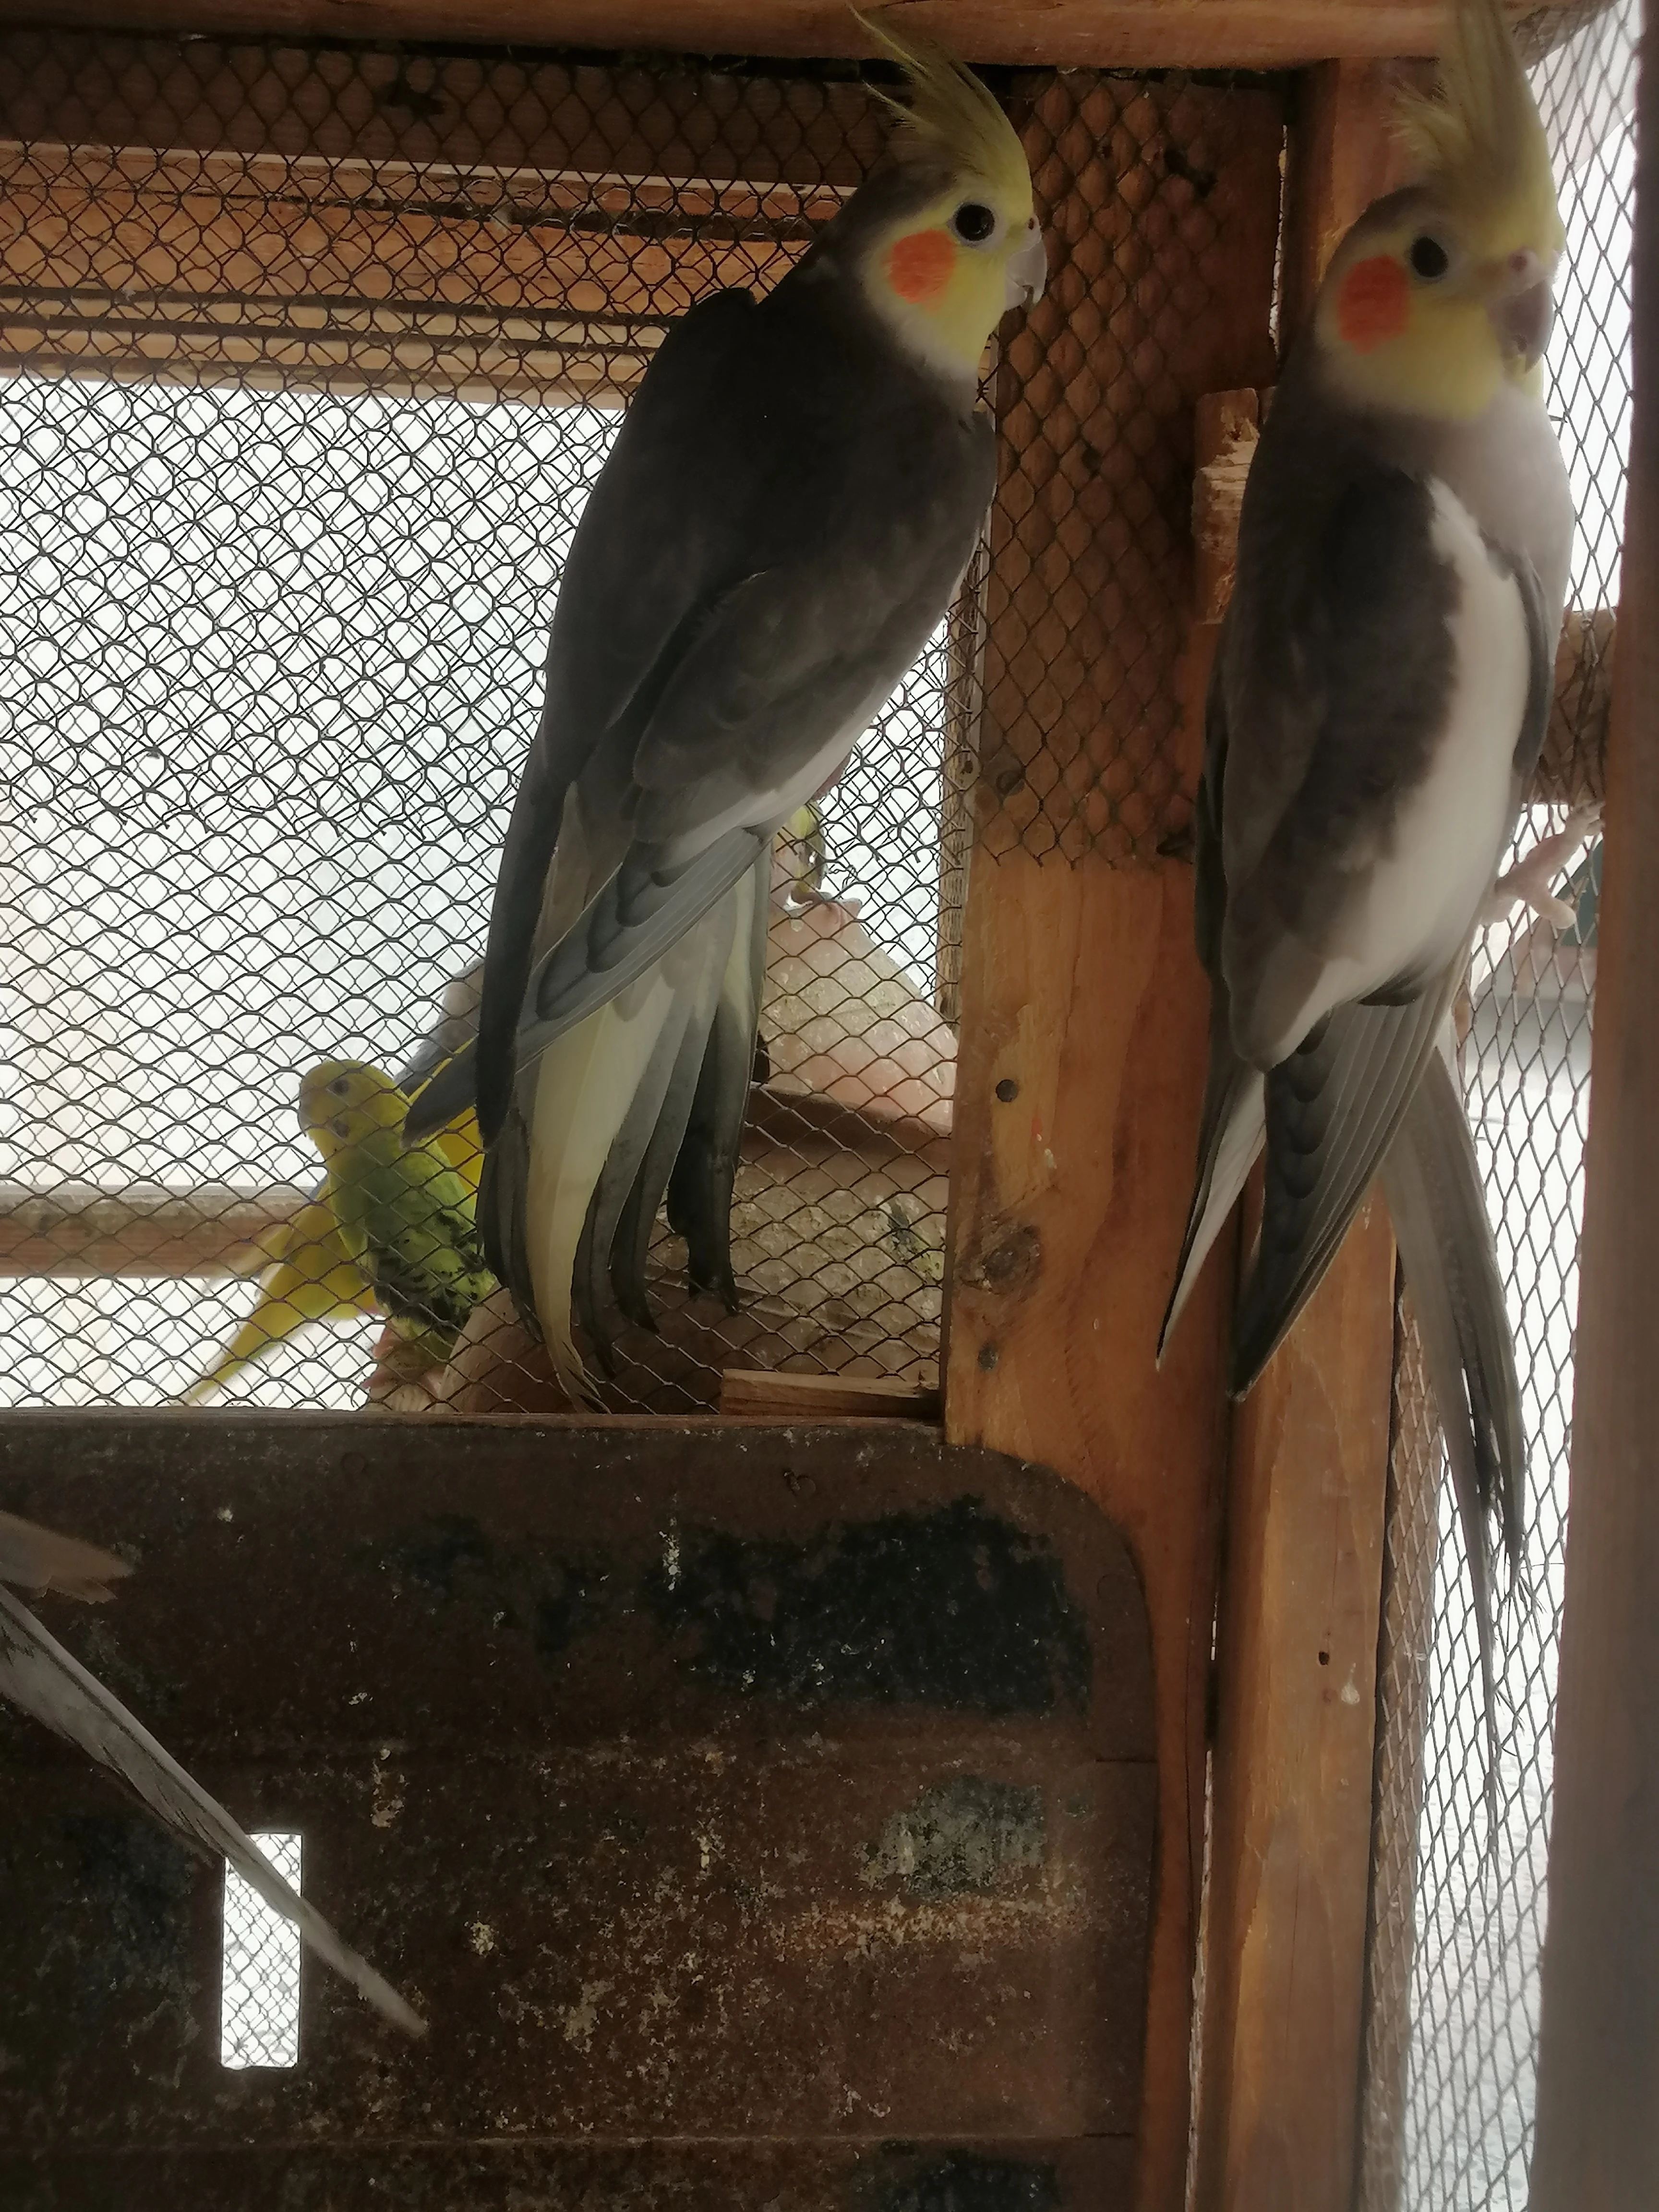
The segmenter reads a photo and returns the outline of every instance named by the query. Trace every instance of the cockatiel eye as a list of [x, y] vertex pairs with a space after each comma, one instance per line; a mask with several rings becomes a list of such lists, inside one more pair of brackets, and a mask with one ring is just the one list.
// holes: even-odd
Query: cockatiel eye
[[968, 201], [958, 207], [951, 220], [951, 226], [957, 235], [965, 242], [972, 244], [983, 243], [991, 237], [996, 228], [996, 216], [991, 208], [980, 202]]
[[342, 1097], [347, 1096], [349, 1087], [349, 1078], [340, 1077], [331, 1080], [327, 1087], [332, 1095]]
[[1408, 252], [1409, 264], [1413, 273], [1420, 279], [1428, 283], [1437, 282], [1446, 275], [1450, 266], [1451, 258], [1447, 247], [1435, 236], [1425, 234], [1413, 240]]

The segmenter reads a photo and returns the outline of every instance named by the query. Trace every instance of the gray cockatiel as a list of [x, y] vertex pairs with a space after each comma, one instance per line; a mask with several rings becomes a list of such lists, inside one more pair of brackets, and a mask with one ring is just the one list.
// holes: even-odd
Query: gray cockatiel
[[573, 1340], [572, 1299], [603, 1356], [609, 1298], [645, 1321], [644, 1253], [660, 1198], [689, 1246], [690, 1281], [734, 1303], [728, 1216], [763, 983], [771, 839], [778, 826], [832, 777], [939, 620], [969, 556], [994, 487], [994, 429], [976, 402], [976, 375], [988, 338], [1006, 309], [1038, 295], [1045, 270], [1028, 167], [1016, 133], [976, 78], [882, 33], [908, 78], [911, 102], [886, 160], [769, 295], [726, 291], [696, 307], [669, 331], [635, 398], [577, 530], [554, 616], [544, 708], [507, 833], [492, 912], [477, 1044], [434, 1078], [410, 1116], [412, 1134], [448, 1121], [474, 1088], [487, 1157], [478, 1212], [490, 1261], [542, 1338], [568, 1391], [589, 1388]]
[[193, 1847], [221, 1855], [268, 1905], [295, 1923], [304, 1942], [388, 2019], [411, 2035], [424, 2033], [424, 2024], [400, 1996], [275, 1869], [225, 1809], [176, 1762], [117, 1698], [49, 1633], [34, 1614], [5, 1585], [58, 1593], [88, 1602], [104, 1602], [112, 1595], [111, 1584], [131, 1572], [128, 1564], [106, 1551], [9, 1514], [0, 1512], [0, 1694], [78, 1747], [125, 1784], [167, 1829]]
[[1236, 575], [1207, 701], [1206, 761], [1198, 808], [1197, 933], [1212, 990], [1211, 1053], [1194, 1198], [1164, 1339], [1258, 1156], [1266, 1152], [1263, 1226], [1236, 1316], [1230, 1388], [1248, 1392], [1322, 1277], [1379, 1167], [1425, 1342], [1468, 1541], [1491, 1711], [1486, 1508], [1494, 1504], [1512, 1561], [1521, 1545], [1525, 1454], [1512, 1345], [1473, 1149], [1443, 1042], [1474, 929], [1509, 845], [1545, 731], [1574, 519], [1565, 468], [1542, 403], [1539, 362], [1550, 324], [1551, 278], [1564, 241], [1542, 129], [1497, 0], [1463, 0], [1450, 20], [1440, 94], [1406, 103], [1421, 181], [1370, 208], [1338, 248], [1305, 333], [1288, 358], [1247, 483]]

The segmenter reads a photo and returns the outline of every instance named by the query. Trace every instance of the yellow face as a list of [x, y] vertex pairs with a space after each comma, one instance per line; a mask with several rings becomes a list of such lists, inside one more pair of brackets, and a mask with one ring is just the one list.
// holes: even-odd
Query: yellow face
[[1029, 175], [1022, 168], [1018, 177], [996, 183], [969, 177], [878, 234], [864, 259], [865, 283], [873, 300], [913, 349], [947, 370], [975, 371], [987, 343], [1006, 312], [1040, 297], [1047, 271], [1044, 244], [1032, 209]]
[[1550, 287], [1563, 240], [1553, 207], [1480, 211], [1459, 219], [1437, 208], [1423, 195], [1412, 192], [1380, 204], [1344, 240], [1322, 289], [1315, 316], [1318, 343], [1346, 394], [1358, 402], [1444, 420], [1468, 421], [1481, 414], [1506, 382], [1535, 390], [1551, 319]]
[[408, 1100], [389, 1077], [367, 1064], [352, 1061], [325, 1061], [309, 1070], [301, 1081], [296, 1113], [301, 1129], [311, 1137], [325, 1160], [331, 1159], [343, 1146], [360, 1143], [377, 1131], [400, 1131], [408, 1110]]

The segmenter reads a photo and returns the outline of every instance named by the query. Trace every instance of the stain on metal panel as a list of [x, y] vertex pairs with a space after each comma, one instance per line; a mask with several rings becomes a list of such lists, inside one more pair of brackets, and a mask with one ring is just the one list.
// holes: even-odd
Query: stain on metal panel
[[430, 2018], [428, 2041], [407, 2047], [331, 1976], [307, 1969], [298, 2068], [228, 2071], [218, 2065], [219, 1876], [170, 1846], [58, 1740], [20, 1719], [0, 1727], [0, 2205], [60, 2212], [331, 2212], [381, 2203], [426, 2212], [1126, 2212], [1131, 2202], [1156, 1802], [1148, 1632], [1128, 1550], [1092, 1504], [1049, 1474], [911, 1428], [564, 1427], [21, 1417], [0, 1425], [0, 1504], [131, 1551], [138, 1571], [98, 1615], [46, 1599], [52, 1630], [103, 1669], [246, 1827], [302, 1832], [308, 1894]]
[[1049, 1713], [1062, 1699], [1080, 1709], [1087, 1704], [1092, 1662], [1086, 1621], [1066, 1591], [1060, 1564], [1050, 1547], [964, 1497], [933, 1513], [901, 1512], [864, 1522], [833, 1524], [809, 1544], [759, 1540], [719, 1529], [680, 1530], [674, 1572], [653, 1575], [647, 1600], [665, 1632], [696, 1639], [683, 1669], [738, 1695], [769, 1695], [799, 1707], [839, 1702], [913, 1703], [993, 1716]]
[[925, 1899], [989, 1893], [1012, 1875], [1042, 1868], [1046, 1850], [1042, 1790], [965, 1774], [923, 1791], [914, 1802], [886, 1820], [878, 1837], [860, 1850], [861, 1880], [870, 1887], [896, 1881], [909, 1897]]
[[923, 2159], [874, 2179], [864, 2202], [872, 2212], [1060, 2212], [1064, 2202], [1054, 2163], [985, 2155], [966, 2151], [955, 2151]]

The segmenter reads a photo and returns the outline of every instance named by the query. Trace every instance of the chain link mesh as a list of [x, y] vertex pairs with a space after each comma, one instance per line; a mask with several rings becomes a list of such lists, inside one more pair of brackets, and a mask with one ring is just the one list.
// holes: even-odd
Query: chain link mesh
[[[222, 1395], [260, 1404], [544, 1410], [562, 1404], [533, 1346], [506, 1323], [436, 1372], [389, 1333], [339, 1251], [307, 1232], [319, 1166], [294, 1121], [298, 1077], [324, 1057], [402, 1069], [479, 955], [505, 814], [538, 711], [547, 621], [573, 529], [631, 390], [671, 319], [720, 285], [773, 283], [880, 153], [880, 105], [854, 73], [18, 32], [0, 36], [0, 631], [14, 662], [0, 743], [15, 802], [0, 891], [9, 1076], [0, 1114], [0, 1308], [6, 1403], [163, 1404], [189, 1393], [226, 1352], [258, 1350]], [[660, 1327], [620, 1335], [606, 1403], [666, 1412], [713, 1402], [728, 1365], [936, 1379], [963, 906], [976, 804], [985, 849], [1149, 857], [1188, 820], [1170, 672], [1187, 601], [1193, 321], [1236, 243], [1210, 196], [1239, 118], [1215, 84], [1070, 72], [998, 79], [1032, 151], [1041, 214], [1055, 221], [1052, 292], [992, 372], [1008, 459], [985, 547], [953, 611], [775, 874], [763, 1048], [732, 1213], [740, 1312], [685, 1292], [683, 1248], [659, 1221], [648, 1271]]]
[[[295, 2067], [300, 2059], [301, 1946], [298, 1926], [273, 1910], [228, 1863], [224, 1870], [222, 1940], [220, 2063], [228, 2069]], [[255, 1833], [251, 1841], [290, 1886], [303, 1892], [303, 1838], [290, 1831]]]
[[[1398, 1374], [1387, 1566], [1358, 2212], [1468, 2212], [1526, 2204], [1531, 2146], [1567, 1480], [1600, 853], [1595, 824], [1581, 818], [1587, 842], [1567, 855], [1556, 880], [1574, 915], [1565, 931], [1523, 909], [1478, 940], [1463, 1040], [1463, 1082], [1507, 1280], [1531, 1455], [1525, 1582], [1504, 1607], [1496, 1651], [1499, 1742], [1495, 1834], [1482, 1804], [1485, 1765], [1477, 1642], [1432, 1403], [1407, 1325]], [[1558, 671], [1558, 705], [1536, 804], [1522, 820], [1516, 857], [1600, 797], [1630, 418], [1629, 283], [1637, 5], [1622, 0], [1539, 61], [1533, 79], [1550, 131], [1568, 235], [1550, 363], [1549, 403], [1566, 453], [1579, 518], [1567, 629]], [[1562, 27], [1546, 16], [1540, 51]]]

